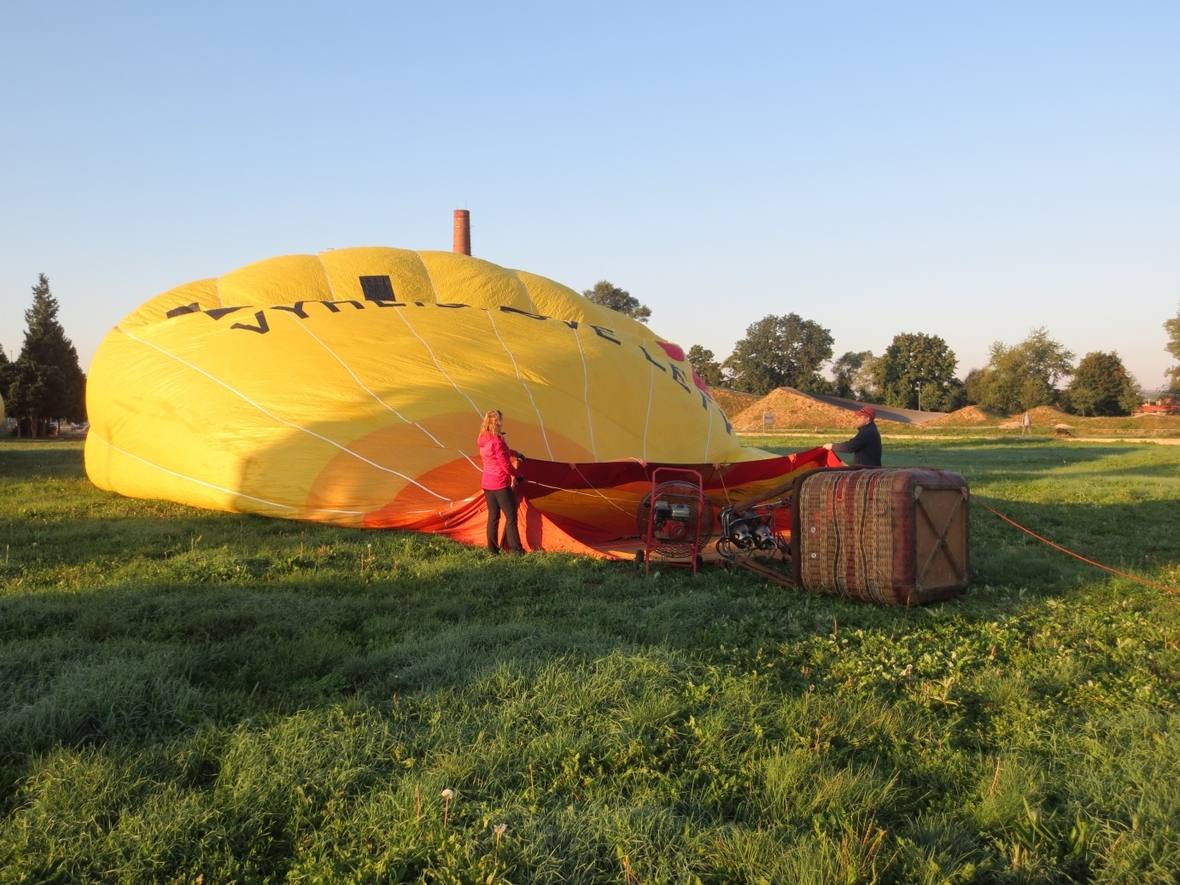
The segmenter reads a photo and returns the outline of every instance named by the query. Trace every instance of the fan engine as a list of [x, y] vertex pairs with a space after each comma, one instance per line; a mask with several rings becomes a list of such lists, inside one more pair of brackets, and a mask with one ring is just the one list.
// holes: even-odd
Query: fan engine
[[651, 493], [644, 498], [637, 511], [637, 525], [649, 551], [670, 559], [691, 559], [697, 555], [712, 533], [714, 518], [713, 506], [703, 495], [699, 485], [679, 480], [671, 480], [655, 484]]
[[786, 546], [776, 530], [773, 511], [752, 509], [739, 510], [732, 506], [728, 506], [721, 511], [720, 517], [721, 529], [716, 548], [719, 555], [728, 560], [732, 560], [737, 556], [739, 551], [765, 551], [784, 550]]

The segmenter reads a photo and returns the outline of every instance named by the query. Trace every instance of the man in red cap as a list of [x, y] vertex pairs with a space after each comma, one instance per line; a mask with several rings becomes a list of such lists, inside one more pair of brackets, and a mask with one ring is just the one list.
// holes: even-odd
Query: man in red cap
[[852, 454], [852, 465], [858, 466], [881, 467], [882, 445], [880, 434], [875, 422], [875, 409], [871, 406], [865, 405], [855, 412], [858, 422], [858, 429], [853, 438], [841, 443], [829, 443], [824, 445], [825, 449], [840, 454]]

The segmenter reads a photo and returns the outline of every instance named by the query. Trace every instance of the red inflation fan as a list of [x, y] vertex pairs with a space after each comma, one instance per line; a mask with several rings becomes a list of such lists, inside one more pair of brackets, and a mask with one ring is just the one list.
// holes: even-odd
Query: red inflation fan
[[691, 567], [694, 576], [703, 561], [701, 552], [713, 531], [714, 517], [713, 507], [704, 494], [702, 477], [699, 471], [683, 468], [660, 467], [651, 472], [651, 491], [640, 504], [637, 514], [638, 527], [644, 541], [644, 549], [636, 552], [636, 561], [644, 566], [645, 574], [650, 573], [654, 554], [667, 564]]

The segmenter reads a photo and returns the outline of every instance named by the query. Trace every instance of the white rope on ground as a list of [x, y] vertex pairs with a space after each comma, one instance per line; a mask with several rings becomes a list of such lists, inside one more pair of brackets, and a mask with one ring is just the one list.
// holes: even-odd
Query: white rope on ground
[[381, 471], [394, 475], [416, 486], [437, 499], [451, 503], [450, 499], [438, 494], [407, 475], [377, 463], [333, 440], [314, 431], [274, 414], [242, 392], [203, 369], [151, 342], [140, 338], [128, 331], [123, 331], [128, 337], [152, 349], [200, 374], [229, 391], [274, 421], [309, 435], [322, 441]]

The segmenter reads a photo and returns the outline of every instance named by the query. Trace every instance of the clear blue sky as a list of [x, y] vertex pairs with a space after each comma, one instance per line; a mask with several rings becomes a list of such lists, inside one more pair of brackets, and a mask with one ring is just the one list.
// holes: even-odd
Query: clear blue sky
[[526, 4], [54, 3], [7, 0], [0, 21], [0, 341], [11, 356], [20, 348], [31, 285], [45, 271], [62, 306], [61, 317], [86, 366], [108, 328], [160, 290], [276, 255], [363, 244], [449, 250], [451, 209], [471, 208], [474, 253], [496, 263], [547, 275], [581, 291], [607, 278], [653, 308], [652, 328], [683, 345], [702, 344], [724, 359], [749, 324], [771, 313], [796, 312], [832, 330], [836, 350], [883, 350], [898, 331], [943, 335], [959, 357], [959, 375], [985, 363], [991, 342], [1017, 343], [1039, 325], [1076, 353], [1115, 349], [1143, 385], [1157, 387], [1169, 363], [1162, 324], [1180, 309], [1180, 3]]

